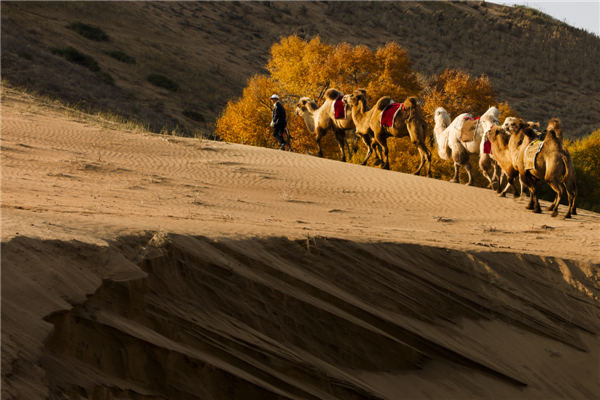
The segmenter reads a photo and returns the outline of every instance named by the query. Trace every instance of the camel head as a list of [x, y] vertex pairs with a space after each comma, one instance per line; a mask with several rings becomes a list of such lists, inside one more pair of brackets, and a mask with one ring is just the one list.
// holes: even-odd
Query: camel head
[[528, 126], [537, 131], [539, 131], [540, 127], [541, 126], [539, 121], [527, 121]]
[[521, 123], [524, 121], [516, 117], [506, 117], [503, 124], [502, 123], [502, 128], [510, 134], [515, 133], [519, 130]]
[[345, 94], [342, 98], [342, 100], [346, 107], [351, 107], [351, 105], [350, 101], [351, 95], [349, 94]]
[[444, 129], [450, 125], [451, 121], [451, 119], [449, 114], [443, 107], [439, 107], [435, 110], [434, 115], [434, 122], [436, 127], [440, 127], [444, 128]]
[[562, 141], [563, 137], [560, 119], [556, 118], [551, 118], [548, 123], [546, 130], [548, 132], [552, 130], [555, 132], [556, 137], [560, 139]]
[[313, 112], [318, 109], [317, 105], [313, 100], [308, 97], [301, 97], [296, 105], [295, 112], [295, 114], [301, 116], [305, 114], [307, 112]]
[[497, 125], [494, 125], [489, 131], [487, 135], [488, 140], [490, 140], [490, 142], [494, 142], [497, 138], [503, 138], [506, 144], [508, 142], [508, 138], [509, 136], [507, 132], [504, 128]]
[[[561, 123], [559, 118], [551, 118], [548, 123], [546, 130], [552, 130], [559, 131], [561, 128]], [[538, 123], [538, 129], [539, 127], [539, 121]]]
[[367, 101], [366, 94], [366, 90], [364, 89], [357, 89], [350, 95], [348, 95], [349, 105], [357, 107], [361, 102], [363, 105], [365, 109], [366, 107]]

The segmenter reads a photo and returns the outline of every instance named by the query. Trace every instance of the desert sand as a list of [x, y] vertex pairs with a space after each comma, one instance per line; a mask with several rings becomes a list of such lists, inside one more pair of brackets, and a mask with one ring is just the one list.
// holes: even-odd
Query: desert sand
[[499, 197], [490, 190], [270, 149], [196, 139], [155, 135], [84, 114], [5, 88], [2, 100], [2, 398], [253, 399], [276, 398], [310, 399], [487, 398], [591, 398], [600, 393], [600, 215], [580, 208], [572, 220], [551, 217], [547, 211], [539, 216], [525, 210], [525, 201]]

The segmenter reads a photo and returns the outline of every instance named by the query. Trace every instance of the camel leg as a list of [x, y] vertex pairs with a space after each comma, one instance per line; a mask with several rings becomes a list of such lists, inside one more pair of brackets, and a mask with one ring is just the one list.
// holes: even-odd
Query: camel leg
[[413, 174], [418, 176], [420, 172], [425, 164], [426, 162], [428, 166], [428, 170], [427, 175], [430, 176], [430, 153], [426, 147], [422, 144], [418, 143], [416, 145], [420, 155], [420, 163], [417, 169]]
[[529, 187], [525, 184], [522, 177], [520, 175], [519, 179], [521, 187], [521, 196], [524, 192], [527, 197], [530, 197], [530, 191]]
[[455, 170], [454, 176], [450, 181], [450, 182], [455, 183], [459, 183], [459, 164], [456, 162], [454, 162], [454, 172]]
[[489, 182], [488, 187], [492, 189], [494, 188], [493, 181], [492, 177], [490, 177], [487, 171], [487, 166], [491, 165], [491, 160], [488, 154], [481, 154], [479, 160], [479, 167], [483, 175], [488, 181]]
[[[556, 192], [555, 198], [551, 204], [545, 209], [548, 211], [554, 211], [558, 209], [558, 207], [561, 197], [561, 192], [555, 183], [549, 182], [548, 181], [548, 185]], [[552, 216], [556, 216], [554, 212]]]
[[367, 162], [371, 155], [373, 151], [372, 145], [372, 141], [370, 135], [366, 134], [367, 135], [361, 135], [361, 138], [364, 144], [366, 145], [367, 149], [367, 154], [365, 158], [361, 164], [365, 166]]
[[494, 173], [492, 179], [492, 180], [497, 181], [497, 190], [496, 188], [497, 193], [500, 193], [501, 189], [501, 184], [502, 178], [504, 174], [502, 172], [500, 167], [498, 163], [495, 163], [494, 168]]
[[564, 218], [571, 218], [571, 215], [577, 215], [576, 212], [575, 204], [576, 192], [576, 188], [572, 187], [575, 185], [567, 185], [565, 182], [563, 185], [568, 198], [568, 208], [567, 213]]
[[548, 211], [552, 211], [551, 217], [556, 217], [558, 213], [558, 210], [561, 198], [563, 193], [564, 193], [564, 189], [562, 184], [550, 183], [549, 181], [549, 184], [554, 191], [556, 192], [556, 196], [554, 202], [548, 207]]
[[[492, 182], [498, 183], [497, 184], [496, 189], [495, 189], [497, 193], [501, 193], [501, 188], [502, 174], [499, 166], [493, 159], [492, 161], [492, 178], [491, 176]], [[492, 189], [494, 189], [493, 186]]]
[[338, 145], [342, 154], [342, 158], [341, 160], [342, 162], [346, 162], [345, 144], [345, 133], [342, 129], [342, 131], [337, 130], [333, 133], [335, 133], [336, 140], [338, 143]]
[[319, 128], [317, 128], [316, 136], [316, 140], [318, 149], [318, 157], [323, 157], [322, 149], [321, 144], [321, 140], [326, 133], [326, 130]]
[[378, 143], [383, 147], [384, 163], [383, 168], [388, 170], [390, 169], [389, 156], [389, 149], [387, 145], [387, 139], [382, 143]]
[[[499, 195], [500, 197], [504, 197], [506, 196], [506, 192], [514, 185], [514, 176], [512, 177], [508, 177], [507, 175], [507, 183], [505, 188], [501, 192]], [[516, 192], [516, 187], [515, 190]]]
[[531, 202], [533, 202], [533, 204], [532, 208], [534, 213], [536, 214], [540, 214], [542, 213], [542, 209], [540, 206], [540, 202], [537, 197], [536, 188], [537, 187], [533, 186], [529, 188], [529, 189], [531, 193]]
[[418, 147], [417, 147], [420, 157], [420, 163], [418, 167], [413, 173], [413, 175], [419, 175], [421, 170], [423, 167], [425, 163], [424, 154], [423, 156], [422, 150]]
[[531, 210], [532, 208], [534, 213], [542, 213], [541, 209], [537, 195], [536, 190], [536, 185], [534, 184], [530, 186], [528, 186], [530, 191], [530, 204], [532, 204]]
[[[507, 180], [507, 183], [503, 191], [502, 188], [503, 179], [505, 175], [503, 172], [501, 172], [498, 179], [498, 186], [497, 193], [499, 193], [500, 197], [505, 197], [505, 192], [510, 185], [509, 181], [508, 176], [506, 176]], [[502, 195], [502, 192], [504, 192], [504, 195]]]
[[523, 192], [526, 188], [530, 194], [529, 199], [528, 206], [527, 204], [526, 209], [531, 210], [535, 209], [534, 208], [534, 199], [532, 195], [532, 190], [531, 186], [535, 185], [535, 182], [534, 184], [530, 186], [530, 182], [526, 182], [525, 178], [519, 174], [519, 178], [522, 190]]
[[344, 132], [344, 142], [346, 146], [346, 153], [348, 158], [351, 158], [351, 154], [353, 153], [351, 150], [349, 141], [346, 139], [345, 130]]
[[471, 164], [468, 162], [464, 164], [464, 167], [467, 173], [468, 177], [468, 181], [466, 184], [467, 186], [471, 186], [473, 185], [472, 176]]

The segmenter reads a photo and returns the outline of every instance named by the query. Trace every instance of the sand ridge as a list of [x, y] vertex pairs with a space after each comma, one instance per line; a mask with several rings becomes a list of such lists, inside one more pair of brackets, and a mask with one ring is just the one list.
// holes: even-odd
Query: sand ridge
[[600, 320], [599, 215], [582, 209], [572, 221], [526, 212], [524, 201], [498, 198], [493, 191], [270, 149], [136, 132], [102, 119], [92, 118], [5, 89], [2, 101], [2, 391], [5, 398], [46, 398], [51, 395], [133, 399], [190, 398], [394, 399], [401, 393], [412, 398], [546, 398], [550, 397], [589, 398], [600, 390], [597, 379]]
[[[298, 154], [233, 144], [122, 131], [106, 122], [101, 125], [33, 104], [9, 92], [2, 103], [2, 180], [3, 240], [17, 235], [52, 237], [61, 232], [67, 236], [74, 225], [96, 239], [120, 233], [161, 229], [168, 232], [197, 234], [282, 235], [298, 237], [320, 236], [419, 243], [460, 249], [514, 251], [596, 261], [600, 260], [600, 215], [584, 210], [573, 220], [552, 219], [548, 213], [534, 215], [524, 209], [525, 200], [499, 199], [493, 191]], [[26, 225], [14, 222], [23, 218], [32, 222]]]

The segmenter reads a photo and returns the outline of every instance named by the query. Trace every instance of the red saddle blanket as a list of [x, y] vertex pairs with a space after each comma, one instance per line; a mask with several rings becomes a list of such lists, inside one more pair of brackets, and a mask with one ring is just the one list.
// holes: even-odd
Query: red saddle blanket
[[490, 154], [491, 152], [491, 143], [486, 137], [484, 144], [484, 153], [486, 154]]
[[346, 106], [342, 100], [342, 96], [341, 96], [334, 102], [333, 106], [334, 110], [334, 115], [335, 119], [345, 119], [346, 117]]
[[404, 103], [391, 103], [383, 112], [381, 118], [381, 126], [392, 127], [397, 114], [400, 110], [404, 110]]

